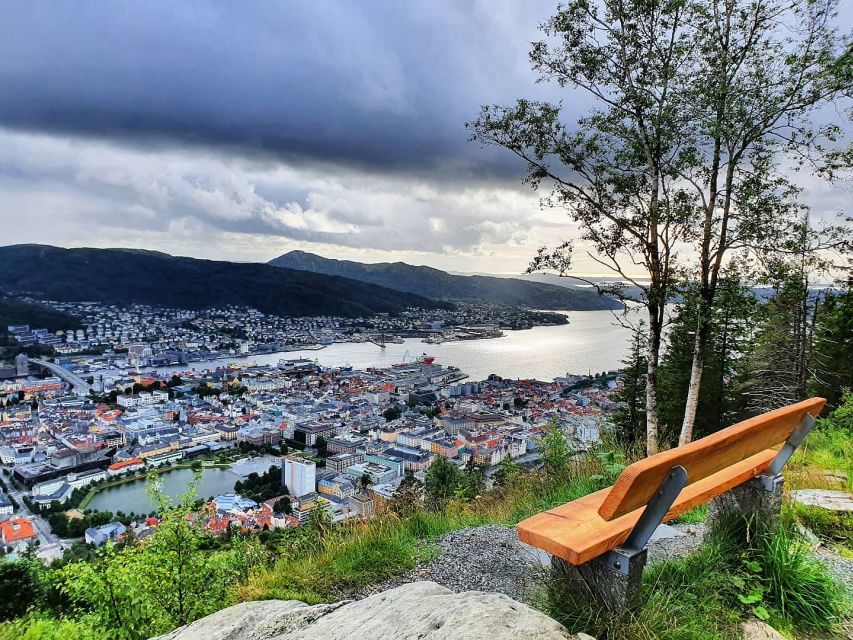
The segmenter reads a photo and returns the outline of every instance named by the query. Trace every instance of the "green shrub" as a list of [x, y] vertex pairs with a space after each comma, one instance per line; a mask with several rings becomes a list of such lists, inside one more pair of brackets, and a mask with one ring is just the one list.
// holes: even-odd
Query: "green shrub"
[[848, 606], [843, 589], [830, 575], [825, 566], [810, 553], [808, 546], [797, 540], [786, 527], [781, 527], [767, 536], [760, 537], [754, 546], [746, 552], [745, 556], [752, 582], [761, 593], [770, 617], [776, 618], [782, 625], [788, 623], [798, 628], [812, 630], [828, 630], [841, 621]]
[[542, 609], [576, 633], [582, 631], [597, 637], [628, 640], [653, 638], [684, 640], [710, 640], [740, 638], [738, 623], [746, 616], [768, 620], [777, 628], [829, 632], [842, 620], [849, 605], [843, 590], [832, 578], [825, 567], [810, 554], [806, 546], [793, 537], [789, 527], [767, 530], [753, 519], [731, 518], [722, 520], [696, 553], [684, 558], [668, 560], [649, 567], [644, 575], [641, 607], [618, 615], [600, 608], [583, 594], [578, 594], [565, 582], [551, 577], [546, 581]]
[[62, 618], [60, 619], [52, 618], [45, 614], [38, 614], [34, 613], [7, 623], [0, 624], [0, 640], [110, 640], [114, 637], [110, 631], [98, 626], [95, 622], [86, 617], [74, 620]]

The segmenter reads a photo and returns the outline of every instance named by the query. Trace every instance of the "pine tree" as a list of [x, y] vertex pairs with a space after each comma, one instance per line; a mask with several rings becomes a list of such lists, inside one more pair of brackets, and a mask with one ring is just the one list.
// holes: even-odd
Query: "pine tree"
[[[703, 355], [704, 366], [702, 390], [699, 396], [694, 435], [700, 437], [719, 430], [745, 417], [745, 404], [742, 399], [739, 382], [745, 359], [750, 354], [755, 323], [762, 310], [752, 291], [742, 282], [735, 270], [730, 270], [720, 281], [717, 292], [717, 302], [710, 319]], [[695, 288], [690, 288], [679, 305], [668, 336], [668, 346], [661, 365], [658, 415], [663, 440], [674, 444], [679, 434], [687, 400], [695, 351], [695, 334], [701, 301]]]
[[623, 367], [620, 373], [623, 386], [614, 397], [621, 406], [614, 412], [613, 419], [616, 429], [616, 435], [620, 442], [630, 446], [645, 441], [646, 382], [647, 363], [646, 354], [646, 334], [642, 321], [633, 333], [628, 355], [622, 362]]
[[813, 342], [812, 377], [808, 385], [808, 394], [827, 398], [827, 404], [830, 409], [838, 407], [845, 389], [853, 389], [853, 282], [849, 281], [841, 292], [828, 292], [821, 301], [815, 326]]

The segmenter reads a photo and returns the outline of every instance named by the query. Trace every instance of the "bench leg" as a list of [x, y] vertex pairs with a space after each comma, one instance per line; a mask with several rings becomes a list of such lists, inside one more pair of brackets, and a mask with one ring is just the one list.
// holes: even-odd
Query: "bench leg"
[[723, 494], [712, 500], [709, 506], [708, 529], [711, 533], [735, 517], [748, 520], [752, 519], [760, 526], [765, 526], [769, 529], [778, 526], [781, 516], [781, 509], [784, 481], [781, 475], [771, 478], [759, 476]]
[[559, 580], [575, 594], [584, 600], [594, 602], [611, 611], [622, 611], [637, 606], [640, 602], [643, 572], [648, 553], [644, 550], [623, 561], [627, 563], [627, 573], [607, 565], [598, 558], [579, 566], [572, 565], [557, 557], [552, 557], [552, 566], [555, 579]]

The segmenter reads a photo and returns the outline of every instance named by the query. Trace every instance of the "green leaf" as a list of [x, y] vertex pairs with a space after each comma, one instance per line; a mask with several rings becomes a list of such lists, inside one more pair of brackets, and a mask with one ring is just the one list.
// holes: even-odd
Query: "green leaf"
[[769, 619], [770, 615], [767, 609], [763, 606], [760, 605], [753, 608], [752, 610], [755, 616], [761, 620], [765, 621]]
[[738, 599], [744, 604], [753, 604], [760, 601], [764, 598], [761, 593], [756, 591], [751, 592], [745, 596], [741, 594], [738, 595]]
[[762, 569], [761, 564], [753, 560], [745, 560], [744, 564], [748, 570], [754, 573], [760, 573]]

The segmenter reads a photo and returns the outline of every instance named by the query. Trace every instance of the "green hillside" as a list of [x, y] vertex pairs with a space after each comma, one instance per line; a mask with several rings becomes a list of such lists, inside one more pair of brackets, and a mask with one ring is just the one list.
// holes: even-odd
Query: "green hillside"
[[409, 307], [435, 308], [449, 305], [415, 295], [343, 278], [273, 267], [265, 264], [224, 262], [171, 256], [162, 253], [122, 249], [68, 249], [39, 245], [14, 245], [0, 248], [0, 289], [9, 292], [28, 292], [47, 299], [66, 301], [94, 301], [113, 304], [137, 303], [169, 307], [194, 309], [230, 305], [251, 306], [268, 313], [291, 316], [338, 315], [351, 317], [382, 312], [397, 313]]

